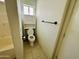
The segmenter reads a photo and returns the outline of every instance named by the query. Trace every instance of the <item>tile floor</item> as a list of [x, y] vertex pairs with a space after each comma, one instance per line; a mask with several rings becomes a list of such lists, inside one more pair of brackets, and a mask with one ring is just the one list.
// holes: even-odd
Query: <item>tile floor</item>
[[34, 47], [31, 47], [28, 42], [24, 42], [24, 54], [25, 58], [23, 59], [47, 59], [41, 48], [38, 43], [35, 43]]

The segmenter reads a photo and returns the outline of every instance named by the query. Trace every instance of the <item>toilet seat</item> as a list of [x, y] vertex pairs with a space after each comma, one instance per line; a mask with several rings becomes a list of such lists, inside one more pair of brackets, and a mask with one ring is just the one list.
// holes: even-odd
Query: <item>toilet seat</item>
[[35, 41], [35, 36], [33, 35], [28, 35], [28, 40], [31, 42]]
[[35, 36], [33, 35], [34, 33], [33, 28], [30, 27], [27, 32], [28, 36], [28, 39], [30, 43], [31, 44], [29, 45], [33, 47], [35, 40]]

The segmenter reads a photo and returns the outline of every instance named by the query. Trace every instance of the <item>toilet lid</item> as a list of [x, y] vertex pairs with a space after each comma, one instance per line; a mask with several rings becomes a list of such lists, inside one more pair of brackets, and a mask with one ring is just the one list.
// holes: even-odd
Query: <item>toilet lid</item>
[[28, 34], [29, 35], [34, 33], [33, 29], [31, 28], [29, 28], [27, 32]]

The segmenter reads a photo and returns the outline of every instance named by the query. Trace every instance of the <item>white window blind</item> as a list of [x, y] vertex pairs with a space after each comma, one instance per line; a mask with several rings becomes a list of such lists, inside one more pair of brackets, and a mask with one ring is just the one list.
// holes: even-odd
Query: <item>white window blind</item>
[[24, 15], [34, 15], [34, 8], [25, 4], [24, 5]]

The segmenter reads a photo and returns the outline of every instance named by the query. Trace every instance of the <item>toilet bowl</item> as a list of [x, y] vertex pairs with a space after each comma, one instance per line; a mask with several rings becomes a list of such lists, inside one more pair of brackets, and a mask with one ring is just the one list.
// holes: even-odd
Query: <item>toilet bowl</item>
[[30, 46], [34, 46], [35, 38], [35, 36], [31, 34], [32, 35], [28, 35], [28, 39], [30, 43]]
[[34, 34], [33, 36], [34, 33], [33, 28], [29, 28], [27, 32], [28, 36], [28, 41], [29, 39], [30, 46], [34, 46], [35, 38]]

